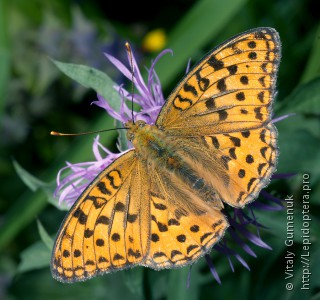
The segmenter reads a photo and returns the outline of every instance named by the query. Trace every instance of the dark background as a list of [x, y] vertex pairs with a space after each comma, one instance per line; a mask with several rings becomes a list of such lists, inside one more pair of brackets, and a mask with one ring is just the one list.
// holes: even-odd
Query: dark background
[[[152, 2], [147, 5], [131, 1], [127, 3], [120, 1], [44, 1], [0, 0], [0, 165], [0, 299], [112, 299], [122, 297], [128, 299], [246, 299], [320, 299], [320, 250], [319, 246], [320, 164], [319, 148], [320, 134], [320, 12], [315, 1], [308, 0], [260, 1], [256, 0], [192, 1], [183, 0]], [[212, 257], [222, 282], [220, 287], [214, 280], [204, 260], [200, 260], [192, 269], [189, 290], [186, 285], [189, 268], [157, 272], [141, 267], [96, 278], [84, 283], [64, 285], [52, 279], [49, 268], [49, 261], [36, 255], [42, 247], [37, 223], [38, 219], [50, 235], [54, 236], [66, 212], [59, 210], [46, 199], [51, 199], [57, 172], [67, 160], [75, 163], [92, 159], [91, 145], [93, 137], [60, 138], [49, 136], [50, 130], [78, 132], [107, 128], [111, 124], [105, 112], [89, 104], [96, 99], [95, 92], [82, 87], [61, 73], [49, 59], [86, 65], [102, 70], [117, 82], [122, 82], [123, 78], [105, 59], [103, 52], [107, 52], [121, 59], [125, 57], [124, 42], [130, 40], [142, 70], [156, 54], [143, 47], [144, 38], [152, 29], [162, 28], [168, 37], [165, 47], [174, 49], [174, 60], [170, 60], [169, 69], [165, 58], [156, 66], [166, 96], [183, 75], [190, 57], [194, 63], [216, 45], [240, 32], [260, 26], [274, 27], [280, 34], [283, 50], [277, 86], [278, 90], [275, 107], [275, 117], [290, 113], [296, 115], [278, 123], [280, 152], [278, 173], [296, 173], [292, 178], [274, 181], [267, 189], [269, 193], [283, 199], [288, 195], [294, 195], [295, 221], [294, 245], [290, 249], [285, 245], [287, 220], [285, 210], [278, 212], [257, 211], [258, 220], [268, 228], [261, 231], [261, 237], [273, 250], [262, 249], [253, 245], [257, 258], [252, 258], [240, 249], [240, 253], [250, 267], [250, 272], [234, 260], [235, 272], [230, 271], [228, 259], [214, 252]], [[311, 248], [310, 253], [311, 265], [310, 290], [301, 291], [302, 265], [300, 255], [302, 251], [302, 174], [308, 174], [310, 181]], [[286, 291], [285, 255], [288, 249], [296, 254], [294, 265], [294, 291]], [[17, 162], [21, 167], [48, 185], [41, 189], [37, 185], [32, 192], [25, 184], [29, 175], [18, 174], [13, 162]], [[109, 149], [116, 151], [114, 132], [103, 135], [102, 140]]]

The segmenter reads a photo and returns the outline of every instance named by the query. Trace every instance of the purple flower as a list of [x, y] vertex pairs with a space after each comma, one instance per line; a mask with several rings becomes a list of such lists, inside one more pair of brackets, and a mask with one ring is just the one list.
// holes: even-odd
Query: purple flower
[[[134, 56], [132, 56], [133, 72], [133, 83], [138, 92], [133, 94], [124, 89], [122, 86], [115, 86], [121, 97], [121, 104], [120, 113], [116, 112], [111, 108], [106, 99], [99, 95], [98, 96], [98, 101], [94, 101], [93, 103], [105, 109], [109, 115], [124, 123], [132, 119], [132, 114], [131, 107], [129, 108], [126, 103], [127, 99], [131, 105], [131, 101], [138, 104], [141, 108], [140, 112], [134, 112], [134, 118], [137, 119], [143, 120], [149, 124], [154, 124], [161, 109], [165, 101], [162, 91], [160, 80], [154, 70], [156, 62], [165, 54], [172, 51], [168, 50], [164, 50], [158, 55], [148, 71], [148, 76], [147, 83], [145, 83], [141, 74]], [[108, 54], [105, 54], [111, 63], [120, 70], [122, 74], [130, 80], [132, 80], [132, 71], [129, 69], [121, 62], [114, 57]], [[130, 58], [128, 54], [128, 60], [130, 64]]]
[[[133, 112], [135, 118], [146, 121], [149, 124], [154, 124], [159, 113], [165, 101], [159, 79], [154, 69], [157, 61], [165, 54], [172, 51], [168, 50], [164, 50], [158, 55], [148, 71], [148, 76], [147, 83], [145, 83], [141, 74], [134, 56], [132, 56], [133, 69], [134, 73], [133, 82], [136, 89], [137, 93], [132, 94], [126, 90], [119, 84], [114, 87], [119, 93], [121, 97], [121, 103], [119, 112], [114, 111], [106, 99], [99, 95], [97, 100], [92, 103], [106, 110], [107, 113], [114, 118], [124, 123], [132, 118], [131, 104], [128, 108], [126, 101], [128, 100], [130, 104], [132, 100], [141, 107], [140, 112]], [[93, 152], [95, 157], [95, 161], [72, 164], [68, 162], [66, 166], [59, 171], [57, 178], [57, 187], [53, 196], [59, 199], [59, 203], [65, 202], [69, 207], [73, 204], [93, 179], [113, 161], [124, 153], [112, 153], [99, 143], [99, 136], [97, 136], [93, 144]], [[106, 56], [112, 64], [118, 68], [122, 74], [130, 80], [132, 80], [132, 71], [121, 62], [107, 53]], [[130, 58], [128, 54], [128, 60], [130, 65]], [[71, 174], [64, 175], [67, 171]], [[102, 156], [100, 152], [105, 152]]]
[[[66, 166], [59, 171], [57, 177], [57, 187], [54, 193], [54, 197], [59, 199], [59, 204], [65, 202], [69, 207], [74, 203], [83, 191], [95, 177], [113, 161], [119, 157], [123, 153], [113, 153], [103, 146], [99, 141], [99, 135], [94, 139], [93, 146], [93, 152], [95, 157], [95, 161], [80, 163], [72, 164], [68, 162]], [[62, 179], [62, 174], [67, 170], [71, 171], [71, 173], [67, 175]], [[100, 153], [103, 152], [103, 155]]]
[[[250, 270], [250, 268], [241, 255], [228, 245], [237, 245], [249, 255], [256, 258], [257, 256], [250, 246], [251, 243], [257, 246], [269, 250], [273, 249], [263, 241], [260, 236], [260, 228], [266, 228], [262, 224], [258, 222], [254, 214], [254, 209], [270, 212], [285, 209], [283, 204], [285, 201], [271, 195], [264, 190], [259, 193], [266, 200], [266, 204], [259, 199], [247, 205], [244, 209], [232, 208], [227, 208], [222, 211], [227, 217], [230, 225], [224, 238], [212, 248], [227, 257], [231, 269], [234, 273], [234, 267], [231, 258], [233, 257], [241, 263], [246, 269]], [[216, 281], [221, 285], [221, 280], [208, 253], [205, 257], [211, 272]], [[275, 174], [272, 179], [288, 178], [295, 174]]]
[[[137, 92], [133, 94], [125, 89], [120, 84], [113, 87], [119, 92], [121, 100], [120, 111], [114, 111], [106, 99], [99, 95], [97, 100], [92, 103], [106, 110], [109, 115], [123, 123], [132, 119], [132, 113], [135, 119], [143, 120], [149, 124], [154, 124], [161, 109], [165, 101], [159, 79], [155, 71], [155, 64], [163, 55], [171, 51], [165, 50], [158, 55], [148, 71], [148, 76], [146, 84], [141, 74], [134, 56], [132, 54], [132, 66], [128, 68], [124, 64], [114, 57], [108, 54], [105, 55], [111, 63], [127, 78], [132, 81]], [[269, 194], [264, 190], [259, 194], [267, 200], [264, 202], [258, 200], [247, 205], [245, 209], [241, 209], [228, 207], [223, 210], [229, 221], [230, 225], [224, 238], [212, 248], [222, 254], [227, 258], [231, 269], [234, 273], [233, 258], [240, 262], [246, 269], [250, 270], [249, 266], [239, 253], [234, 248], [234, 243], [246, 253], [253, 257], [257, 256], [250, 246], [253, 244], [259, 247], [271, 250], [271, 247], [266, 244], [260, 237], [260, 228], [265, 227], [259, 223], [254, 214], [254, 210], [274, 211], [283, 209], [283, 201]], [[94, 141], [93, 145], [94, 161], [74, 164], [69, 163], [58, 173], [57, 182], [57, 187], [54, 196], [59, 199], [59, 203], [64, 202], [71, 206], [77, 199], [83, 191], [94, 178], [113, 161], [124, 153], [113, 153], [99, 143], [99, 136], [97, 136]], [[221, 280], [208, 253], [205, 258], [212, 274], [216, 281], [221, 285]], [[138, 112], [131, 110], [131, 100], [140, 106], [140, 111]], [[293, 175], [291, 174], [273, 175], [273, 179], [284, 178]], [[287, 115], [273, 120], [275, 122], [282, 120], [291, 115]], [[191, 266], [190, 268], [187, 285], [189, 286], [191, 273]], [[128, 54], [128, 60], [130, 66], [131, 58]], [[69, 175], [63, 175], [65, 171], [69, 171]]]

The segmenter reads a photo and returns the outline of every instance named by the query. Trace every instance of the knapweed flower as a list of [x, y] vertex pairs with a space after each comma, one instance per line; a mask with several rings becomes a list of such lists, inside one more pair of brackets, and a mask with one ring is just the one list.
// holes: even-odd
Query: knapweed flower
[[[165, 50], [158, 55], [148, 70], [147, 82], [145, 83], [141, 74], [134, 56], [128, 54], [129, 68], [113, 56], [105, 54], [109, 61], [127, 78], [132, 81], [137, 92], [132, 94], [121, 85], [116, 85], [114, 88], [119, 92], [121, 100], [120, 111], [114, 111], [109, 104], [108, 100], [99, 95], [97, 100], [92, 103], [104, 109], [109, 115], [123, 123], [129, 122], [133, 116], [135, 120], [142, 120], [149, 124], [154, 124], [161, 109], [165, 102], [163, 95], [160, 81], [155, 71], [155, 66], [158, 60], [165, 54], [172, 51]], [[225, 256], [229, 262], [231, 270], [234, 271], [234, 267], [231, 259], [233, 257], [241, 263], [245, 268], [250, 269], [247, 263], [233, 248], [235, 244], [251, 256], [256, 257], [256, 255], [250, 246], [252, 244], [267, 249], [272, 249], [260, 238], [260, 228], [264, 227], [256, 218], [253, 210], [258, 209], [266, 211], [273, 211], [283, 209], [282, 201], [262, 190], [261, 195], [268, 202], [262, 202], [258, 200], [248, 205], [243, 209], [226, 207], [222, 212], [227, 216], [230, 226], [224, 238], [212, 248]], [[57, 180], [57, 188], [55, 192], [55, 197], [70, 206], [74, 203], [83, 191], [95, 177], [113, 161], [124, 153], [113, 153], [103, 146], [99, 141], [99, 136], [97, 136], [94, 141], [93, 145], [94, 161], [74, 164], [69, 163], [59, 172]], [[205, 257], [211, 272], [217, 282], [221, 282], [219, 276], [209, 255], [207, 253]], [[140, 106], [140, 112], [132, 111], [131, 106], [131, 100]], [[187, 280], [190, 281], [190, 273]], [[63, 175], [68, 171], [68, 175]]]
[[[119, 92], [121, 99], [121, 104], [119, 112], [114, 111], [106, 99], [99, 95], [97, 95], [98, 100], [92, 103], [104, 109], [109, 115], [123, 123], [132, 119], [132, 113], [135, 119], [143, 120], [150, 124], [154, 124], [159, 113], [165, 101], [159, 79], [155, 71], [155, 64], [162, 56], [171, 50], [164, 50], [156, 58], [148, 71], [148, 76], [147, 83], [145, 83], [141, 74], [134, 56], [132, 60], [134, 73], [133, 79], [133, 83], [138, 92], [133, 94], [126, 90], [120, 85], [113, 87]], [[59, 203], [65, 202], [69, 207], [73, 204], [84, 190], [94, 178], [114, 160], [124, 153], [113, 153], [103, 146], [99, 141], [99, 135], [94, 139], [93, 148], [93, 152], [95, 157], [95, 161], [72, 164], [68, 162], [66, 166], [59, 171], [57, 178], [57, 187], [54, 194], [55, 198], [59, 198]], [[132, 80], [132, 71], [121, 62], [107, 53], [106, 57], [119, 69], [122, 74], [130, 80]], [[140, 106], [140, 112], [134, 112], [127, 106], [127, 99], [131, 105], [131, 100]], [[61, 176], [67, 171], [72, 172], [65, 176]], [[131, 64], [131, 60], [128, 54], [128, 59]]]
[[[232, 245], [236, 244], [252, 257], [257, 257], [255, 253], [250, 246], [250, 243], [265, 249], [272, 250], [272, 248], [263, 241], [260, 236], [260, 228], [266, 228], [262, 224], [257, 221], [254, 212], [255, 209], [266, 211], [276, 211], [284, 209], [283, 203], [284, 201], [271, 195], [264, 190], [262, 190], [260, 194], [266, 201], [268, 203], [264, 203], [259, 199], [247, 205], [244, 209], [232, 208], [227, 208], [223, 210], [224, 214], [227, 215], [230, 226], [227, 231], [228, 235], [223, 238], [220, 242], [214, 245], [213, 249], [226, 256], [228, 260], [232, 272], [234, 272], [234, 267], [231, 258], [233, 257], [241, 263], [246, 269], [250, 270], [249, 266], [239, 253], [232, 249]], [[216, 281], [221, 285], [221, 281], [212, 261], [208, 253], [205, 257], [211, 272]], [[279, 178], [285, 178], [291, 176], [291, 174], [285, 175], [279, 175]]]

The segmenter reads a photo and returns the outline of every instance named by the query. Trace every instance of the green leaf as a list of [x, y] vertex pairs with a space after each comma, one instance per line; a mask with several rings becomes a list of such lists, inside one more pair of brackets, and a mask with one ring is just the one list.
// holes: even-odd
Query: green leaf
[[187, 289], [187, 280], [189, 271], [189, 267], [183, 267], [185, 268], [174, 270], [176, 269], [170, 270], [169, 275], [168, 297], [166, 298], [169, 300], [186, 300], [197, 299], [197, 289], [193, 288], [192, 290]]
[[280, 122], [276, 123], [279, 133], [279, 143], [280, 153], [277, 171], [281, 173], [293, 172], [297, 173], [304, 172], [311, 173], [309, 172], [320, 173], [320, 154], [319, 150], [320, 140], [319, 131], [320, 125], [320, 121], [315, 118], [307, 118], [300, 115], [296, 115]]
[[23, 194], [20, 198], [16, 199], [13, 206], [6, 212], [5, 217], [2, 221], [0, 233], [0, 249], [4, 248], [22, 229], [26, 228], [30, 223], [34, 221], [34, 217], [41, 212], [43, 208], [47, 205], [43, 192], [40, 190], [35, 192], [28, 191]]
[[22, 180], [30, 189], [30, 190], [35, 191], [39, 189], [39, 188], [43, 188], [48, 186], [48, 184], [38, 179], [32, 175], [21, 166], [17, 161], [13, 160], [13, 165], [17, 173]]
[[[312, 185], [313, 197], [312, 195], [313, 199], [312, 201], [314, 205], [315, 204], [320, 205], [320, 175], [316, 176], [314, 176], [312, 177], [314, 184]], [[320, 235], [320, 232], [319, 233]]]
[[32, 175], [27, 171], [21, 167], [21, 166], [17, 161], [13, 160], [13, 164], [15, 169], [19, 176], [26, 185], [33, 191], [40, 189], [46, 193], [48, 202], [56, 207], [60, 210], [68, 211], [71, 208], [64, 203], [66, 202], [59, 204], [57, 199], [53, 197], [55, 183], [50, 184], [42, 181]]
[[[127, 136], [126, 138], [127, 131], [123, 130], [118, 130], [118, 144], [120, 151], [124, 151], [128, 149], [129, 148], [128, 141]], [[122, 123], [120, 121], [116, 120], [116, 127], [118, 128], [122, 127]]]
[[171, 32], [168, 38], [168, 48], [173, 49], [174, 57], [167, 55], [162, 58], [157, 65], [156, 69], [161, 81], [162, 86], [166, 87], [182, 69], [186, 69], [187, 65], [188, 59], [194, 55], [196, 51], [200, 49], [208, 43], [214, 41], [214, 37], [224, 28], [236, 13], [248, 1], [244, 0], [226, 0], [222, 1], [218, 0], [204, 0], [195, 2], [195, 4], [181, 20]]
[[143, 271], [144, 273], [143, 267], [136, 267], [138, 268], [131, 269], [125, 270], [127, 271], [122, 272], [122, 274], [124, 278], [124, 282], [133, 295], [138, 299], [141, 300], [145, 299], [144, 293], [143, 290]]
[[98, 94], [104, 97], [115, 111], [119, 111], [121, 103], [119, 93], [113, 88], [116, 84], [108, 75], [96, 69], [87, 66], [61, 62], [54, 60], [52, 60], [59, 69], [68, 76], [82, 85], [87, 88], [91, 88], [95, 90]]
[[319, 56], [320, 50], [320, 38], [319, 40], [320, 32], [320, 25], [319, 25], [314, 35], [314, 42], [308, 62], [303, 74], [301, 81], [303, 83], [307, 82], [320, 75], [320, 54]]
[[49, 235], [39, 220], [37, 218], [37, 225], [38, 229], [41, 239], [46, 246], [51, 251], [53, 247], [53, 240]]
[[9, 27], [7, 26], [8, 22], [8, 16], [7, 5], [4, 1], [0, 1], [0, 119], [2, 116], [4, 107], [6, 102], [5, 99], [6, 92], [9, 86], [10, 73], [11, 57], [11, 53], [9, 39]]
[[298, 114], [276, 124], [279, 132], [279, 143], [280, 153], [278, 169], [279, 172], [313, 172], [319, 174], [320, 166], [320, 154], [319, 150], [320, 140], [320, 80], [320, 76], [311, 81], [299, 86], [282, 102], [282, 106], [277, 110], [277, 114], [281, 115], [289, 113], [295, 113]]
[[296, 113], [310, 114], [312, 115], [316, 114], [320, 117], [320, 77], [317, 77], [312, 80], [306, 83], [299, 86], [287, 97], [281, 102], [282, 106], [277, 110], [282, 114], [291, 112]]
[[18, 267], [18, 272], [24, 272], [49, 266], [50, 262], [51, 255], [51, 251], [48, 248], [42, 241], [39, 241], [30, 246], [21, 253], [21, 261]]

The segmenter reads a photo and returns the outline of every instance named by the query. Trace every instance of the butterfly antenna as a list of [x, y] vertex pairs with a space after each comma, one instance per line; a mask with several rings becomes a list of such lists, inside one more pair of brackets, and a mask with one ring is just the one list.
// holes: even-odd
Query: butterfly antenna
[[134, 70], [133, 59], [131, 47], [129, 43], [127, 42], [126, 41], [125, 46], [126, 48], [129, 56], [130, 62], [131, 71], [132, 79], [131, 77], [132, 84], [131, 91], [132, 95], [131, 102], [132, 120], [133, 124], [134, 124], [134, 115], [133, 104], [134, 86]]
[[100, 130], [92, 131], [77, 133], [64, 133], [53, 131], [50, 132], [51, 135], [58, 136], [78, 136], [91, 134], [95, 134], [105, 132], [116, 130], [123, 129], [127, 130], [129, 128], [123, 127], [119, 128], [116, 128]]

